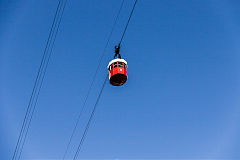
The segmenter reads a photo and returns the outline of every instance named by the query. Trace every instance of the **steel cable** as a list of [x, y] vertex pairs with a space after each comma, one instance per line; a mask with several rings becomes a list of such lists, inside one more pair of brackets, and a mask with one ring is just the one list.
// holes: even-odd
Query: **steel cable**
[[[83, 143], [87, 134], [89, 127], [94, 116], [97, 106], [101, 96], [107, 80], [108, 76], [108, 74], [105, 79], [99, 94], [93, 109], [92, 111], [89, 119], [86, 126], [80, 141], [76, 152], [75, 153], [73, 160], [76, 160], [77, 159]], [[132, 16], [134, 10], [138, 0], [135, 0], [135, 2], [132, 9], [130, 14], [126, 25], [120, 41], [119, 44], [119, 48], [123, 39], [127, 29]]]
[[[48, 53], [50, 45], [51, 45], [52, 38], [55, 32], [55, 36], [54, 40], [55, 42], [55, 40], [57, 33], [55, 31], [57, 24], [57, 20], [61, 10], [62, 4], [63, 1], [59, 0], [58, 2], [57, 9], [56, 9], [54, 17], [46, 44], [45, 47], [40, 65], [38, 69], [38, 70], [34, 85], [30, 98], [28, 105], [27, 110], [25, 114], [22, 126], [20, 132], [17, 142], [12, 159], [12, 160], [17, 159], [17, 155], [19, 160], [22, 152], [22, 151], [28, 132], [28, 131], [32, 118], [35, 108], [36, 104], [40, 91], [43, 79], [44, 76], [42, 78], [42, 73], [45, 74], [46, 71], [43, 71], [44, 65], [46, 70], [46, 68], [45, 63], [46, 65], [46, 60], [49, 53]], [[61, 15], [58, 25], [59, 28], [59, 26], [61, 19], [62, 16]], [[54, 44], [54, 41], [52, 45], [51, 49], [52, 48]], [[39, 82], [41, 83], [39, 88]], [[37, 95], [36, 96], [37, 89], [38, 91]], [[17, 152], [20, 150], [20, 153]], [[64, 10], [63, 8], [62, 12], [63, 14], [63, 10]], [[34, 102], [35, 99], [35, 104]]]
[[103, 51], [101, 55], [100, 59], [92, 80], [89, 88], [87, 92], [87, 94], [85, 98], [81, 109], [77, 118], [77, 121], [76, 122], [73, 130], [67, 145], [67, 147], [65, 151], [62, 159], [64, 160], [65, 159], [71, 143], [74, 135], [76, 131], [78, 125], [83, 111], [86, 105], [86, 103], [88, 99], [90, 93], [92, 89], [93, 84], [96, 78], [96, 76], [100, 68], [100, 65], [104, 56], [108, 45], [111, 38], [113, 32], [115, 28], [117, 22], [125, 0], [122, 0], [120, 7], [117, 13], [117, 15], [115, 19], [109, 35]]
[[84, 141], [88, 131], [90, 125], [93, 118], [98, 104], [102, 94], [104, 88], [107, 80], [108, 78], [108, 74], [105, 79], [99, 94], [97, 98], [96, 102], [92, 111], [89, 119], [86, 126], [82, 137], [79, 144], [76, 152], [74, 156], [74, 159], [72, 160], [76, 160], [77, 159], [82, 145]]
[[119, 43], [119, 48], [125, 35], [127, 29], [130, 21], [133, 13], [136, 5], [138, 1], [139, 0], [135, 0], [134, 4], [129, 17], [126, 25], [123, 33]]
[[59, 31], [59, 29], [62, 18], [66, 5], [67, 0], [64, 3], [61, 15], [60, 14], [60, 18], [57, 25], [56, 25], [57, 27], [52, 44], [50, 48], [49, 56], [48, 56], [46, 64], [42, 75], [41, 80], [37, 94], [34, 105], [33, 106], [32, 112], [30, 118], [24, 138], [21, 149], [20, 148], [20, 152], [18, 160], [20, 159], [21, 155], [26, 139], [29, 129], [34, 113], [37, 103], [38, 99], [43, 83], [43, 82], [47, 69], [52, 53], [53, 48], [54, 46], [58, 31]]

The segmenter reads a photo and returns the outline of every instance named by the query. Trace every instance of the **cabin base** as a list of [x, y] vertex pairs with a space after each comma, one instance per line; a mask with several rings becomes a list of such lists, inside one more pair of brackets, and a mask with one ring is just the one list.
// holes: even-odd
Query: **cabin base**
[[117, 74], [113, 75], [110, 79], [110, 83], [114, 86], [120, 86], [124, 84], [127, 80], [127, 76], [123, 74]]

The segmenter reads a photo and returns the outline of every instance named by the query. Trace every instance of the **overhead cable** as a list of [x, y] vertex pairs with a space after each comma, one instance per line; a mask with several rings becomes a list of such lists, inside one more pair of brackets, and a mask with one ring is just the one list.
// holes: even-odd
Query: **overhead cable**
[[[15, 147], [14, 153], [11, 160], [20, 159], [24, 144], [25, 144], [26, 139], [30, 125], [33, 115], [37, 102], [42, 85], [43, 81], [45, 75], [52, 50], [57, 34], [58, 30], [62, 17], [66, 3], [66, 0], [64, 4], [63, 3], [64, 1], [59, 0], [58, 3], [57, 7], [48, 37], [47, 42], [44, 49], [40, 65], [38, 69], [37, 75], [35, 81], [27, 108], [27, 110], [24, 117], [23, 123], [21, 127], [20, 133], [18, 137], [17, 143]], [[54, 40], [52, 42], [52, 40], [54, 36]], [[50, 47], [50, 51], [49, 53], [49, 49]], [[57, 31], [56, 29], [57, 26]]]
[[[99, 94], [93, 109], [92, 111], [89, 119], [86, 126], [85, 127], [83, 134], [81, 138], [76, 152], [75, 153], [73, 160], [76, 160], [78, 157], [79, 153], [81, 149], [86, 136], [92, 120], [94, 116], [97, 106], [102, 94], [104, 88], [107, 80], [108, 78], [108, 74], [105, 79]], [[119, 48], [120, 46], [125, 34], [128, 27], [128, 25], [130, 21], [134, 10], [137, 2], [139, 0], [135, 0], [135, 2], [130, 14], [129, 18], [123, 33], [121, 39], [119, 43]]]
[[107, 80], [108, 78], [108, 74], [105, 78], [105, 79], [100, 91], [95, 104], [90, 116], [90, 117], [85, 128], [84, 132], [82, 136], [76, 152], [74, 156], [73, 160], [76, 160], [77, 159], [81, 148], [86, 136], [90, 125], [93, 118], [98, 104], [102, 94], [104, 88]]
[[120, 47], [120, 46], [125, 35], [127, 29], [130, 21], [133, 13], [136, 5], [138, 1], [139, 0], [135, 0], [133, 7], [130, 14], [126, 25], [123, 33], [118, 46]]
[[100, 65], [104, 56], [108, 45], [111, 38], [111, 37], [116, 25], [119, 18], [120, 13], [122, 9], [124, 2], [124, 0], [122, 0], [120, 7], [117, 13], [117, 15], [115, 19], [112, 27], [108, 37], [103, 51], [99, 60], [98, 65], [96, 69], [92, 80], [89, 88], [87, 92], [87, 94], [85, 98], [82, 106], [78, 116], [72, 132], [66, 148], [62, 159], [63, 160], [65, 159], [71, 143], [76, 131], [78, 125], [84, 109], [86, 105], [86, 103], [88, 99], [89, 95], [91, 91], [95, 80], [98, 72], [100, 68]]

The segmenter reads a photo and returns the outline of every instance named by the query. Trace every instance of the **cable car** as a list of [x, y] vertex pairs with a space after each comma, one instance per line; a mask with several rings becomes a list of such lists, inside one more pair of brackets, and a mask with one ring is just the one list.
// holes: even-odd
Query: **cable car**
[[116, 59], [114, 59], [110, 61], [108, 65], [109, 79], [111, 85], [116, 86], [120, 86], [124, 84], [127, 80], [127, 63], [124, 59], [118, 58]]

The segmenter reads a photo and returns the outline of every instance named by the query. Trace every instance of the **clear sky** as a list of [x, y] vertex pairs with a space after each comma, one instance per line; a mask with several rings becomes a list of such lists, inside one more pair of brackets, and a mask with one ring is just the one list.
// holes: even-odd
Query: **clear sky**
[[[178, 159], [240, 159], [240, 85], [239, 65], [240, 55], [240, 1], [235, 0], [139, 0], [122, 45], [121, 53], [123, 58], [127, 61], [129, 66], [128, 73], [129, 79], [123, 87], [114, 87], [107, 83], [79, 157], [84, 159], [163, 159], [167, 158]], [[121, 0], [69, 0], [67, 4], [44, 83], [22, 155], [22, 159], [57, 159], [62, 157], [78, 114], [81, 108], [98, 62], [105, 45]], [[57, 4], [57, 0], [0, 0], [0, 159], [10, 159], [13, 153], [34, 82]], [[119, 41], [134, 0], [126, 0], [125, 4], [101, 65], [83, 116], [67, 157], [71, 159], [75, 151], [85, 124], [106, 75], [108, 62], [112, 59], [114, 52], [114, 47]]]

